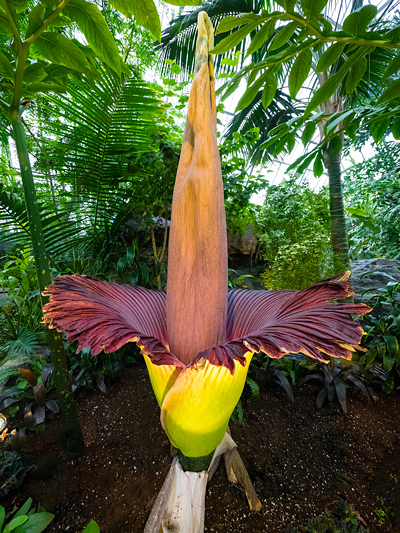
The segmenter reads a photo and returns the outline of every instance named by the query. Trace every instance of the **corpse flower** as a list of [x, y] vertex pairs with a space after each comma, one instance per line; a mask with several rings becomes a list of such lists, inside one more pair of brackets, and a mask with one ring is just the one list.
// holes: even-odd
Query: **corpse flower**
[[213, 29], [205, 12], [200, 15], [195, 74], [189, 100], [186, 127], [174, 192], [168, 254], [168, 279], [166, 292], [110, 283], [79, 275], [57, 277], [44, 294], [50, 297], [44, 308], [44, 318], [49, 327], [65, 332], [69, 342], [79, 341], [78, 351], [90, 347], [92, 356], [104, 351], [113, 352], [128, 342], [136, 342], [144, 355], [152, 386], [161, 409], [161, 423], [171, 442], [181, 453], [181, 460], [188, 470], [205, 470], [210, 462], [210, 456], [224, 437], [230, 416], [241, 395], [253, 353], [262, 351], [273, 359], [298, 351], [321, 361], [328, 356], [350, 359], [361, 338], [362, 329], [349, 315], [362, 315], [369, 310], [364, 304], [334, 303], [352, 294], [348, 280], [349, 273], [317, 283], [302, 291], [273, 291], [227, 290], [227, 247], [223, 187], [216, 132], [216, 115], [213, 70], [209, 51], [213, 46]]

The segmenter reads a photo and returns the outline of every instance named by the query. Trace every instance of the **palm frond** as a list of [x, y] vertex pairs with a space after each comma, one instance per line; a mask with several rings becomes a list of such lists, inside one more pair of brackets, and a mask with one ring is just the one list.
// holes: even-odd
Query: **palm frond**
[[267, 139], [270, 131], [279, 124], [286, 122], [295, 116], [302, 114], [302, 109], [294, 105], [293, 99], [288, 95], [282, 91], [278, 90], [274, 99], [270, 106], [265, 110], [262, 104], [261, 98], [262, 91], [259, 91], [252, 103], [244, 109], [234, 114], [232, 119], [227, 126], [224, 132], [224, 138], [229, 140], [233, 138], [234, 131], [244, 133], [255, 127], [260, 128], [260, 136], [255, 145], [250, 146], [249, 150], [246, 154], [249, 159], [249, 166], [253, 167], [270, 161], [274, 145], [270, 146], [267, 150], [260, 151], [260, 147]]
[[[56, 208], [51, 204], [42, 207], [42, 222], [47, 249], [50, 254], [59, 254], [95, 237], [100, 228], [111, 227], [120, 211], [128, 210], [129, 199], [133, 194], [129, 187], [129, 182], [132, 177], [129, 168], [130, 155], [154, 150], [153, 135], [163, 111], [162, 107], [153, 90], [142, 80], [134, 77], [118, 79], [104, 72], [100, 80], [95, 82], [75, 79], [69, 86], [65, 95], [47, 95], [39, 108], [41, 118], [39, 128], [43, 147], [42, 152], [34, 153], [36, 160], [34, 170], [36, 182], [45, 181], [50, 171], [55, 184]], [[22, 207], [14, 204], [14, 212], [8, 205], [8, 218], [2, 222], [0, 227], [16, 237], [17, 233], [27, 229]], [[5, 204], [6, 199], [0, 196], [0, 204]], [[59, 111], [55, 114], [54, 107]]]

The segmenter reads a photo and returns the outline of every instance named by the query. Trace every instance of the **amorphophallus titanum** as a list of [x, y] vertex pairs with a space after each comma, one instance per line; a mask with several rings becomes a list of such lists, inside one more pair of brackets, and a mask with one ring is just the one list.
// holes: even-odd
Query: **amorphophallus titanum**
[[367, 306], [332, 302], [352, 295], [347, 275], [319, 282], [302, 291], [252, 291], [227, 289], [227, 248], [223, 188], [216, 132], [216, 115], [213, 72], [210, 51], [213, 46], [213, 29], [205, 12], [199, 14], [199, 32], [194, 80], [190, 95], [185, 133], [174, 192], [168, 255], [168, 279], [166, 292], [109, 283], [78, 275], [57, 277], [45, 293], [51, 299], [44, 309], [45, 322], [59, 331], [65, 331], [69, 342], [79, 341], [78, 351], [90, 347], [92, 356], [104, 351], [112, 352], [128, 342], [136, 342], [142, 349], [154, 391], [161, 409], [161, 422], [172, 444], [180, 450], [182, 463], [191, 470], [205, 470], [210, 460], [210, 456], [224, 437], [230, 416], [242, 392], [252, 354], [261, 350], [273, 358], [300, 352], [320, 360], [326, 355], [350, 359], [361, 338], [362, 327], [351, 319], [352, 314], [361, 315], [368, 311]]

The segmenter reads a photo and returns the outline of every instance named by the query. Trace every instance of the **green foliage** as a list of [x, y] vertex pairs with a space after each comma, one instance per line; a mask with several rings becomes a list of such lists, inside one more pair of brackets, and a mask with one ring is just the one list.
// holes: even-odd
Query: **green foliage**
[[[371, 158], [365, 160], [360, 163], [355, 163], [343, 172], [344, 180], [344, 194], [346, 210], [351, 216], [348, 231], [351, 252], [354, 259], [362, 259], [380, 256], [390, 259], [398, 259], [400, 255], [400, 242], [398, 229], [400, 225], [400, 176], [398, 170], [400, 163], [398, 143], [394, 141], [382, 143]], [[357, 140], [355, 146], [360, 145]], [[349, 150], [348, 144], [345, 151]]]
[[70, 368], [70, 372], [72, 377], [73, 389], [81, 386], [90, 388], [96, 386], [103, 392], [106, 393], [106, 388], [105, 379], [117, 379], [122, 369], [128, 365], [133, 363], [137, 364], [142, 358], [140, 351], [133, 343], [128, 344], [111, 354], [103, 352], [96, 356], [91, 356], [90, 349], [83, 349], [80, 354], [75, 353], [77, 348], [77, 343], [68, 346]]
[[319, 410], [327, 400], [332, 402], [336, 396], [344, 413], [347, 413], [347, 389], [346, 384], [354, 386], [362, 392], [368, 398], [373, 397], [373, 391], [368, 389], [364, 383], [365, 379], [365, 375], [362, 369], [359, 365], [351, 364], [343, 366], [340, 361], [332, 359], [328, 365], [323, 363], [317, 365], [322, 372], [309, 374], [301, 381], [304, 383], [310, 380], [317, 380], [323, 383], [323, 387], [316, 399], [316, 406]]
[[[31, 456], [21, 456], [18, 452], [0, 451], [0, 477], [1, 481], [0, 494], [0, 498], [2, 498], [12, 491], [18, 488], [22, 483], [27, 474], [34, 469], [34, 465], [35, 459]], [[1, 507], [0, 509], [0, 517], [1, 515]], [[0, 524], [0, 532], [1, 530], [1, 522]]]
[[[377, 367], [383, 371], [378, 374], [385, 380], [382, 384], [382, 391], [388, 394], [392, 392], [395, 388], [399, 386], [400, 370], [400, 303], [399, 282], [393, 278], [385, 287], [374, 291], [379, 293], [366, 300], [368, 305], [372, 306], [374, 311], [362, 317], [362, 325], [366, 334], [363, 338], [362, 344], [367, 350], [360, 358], [360, 363], [365, 366], [365, 370], [377, 374]], [[365, 276], [372, 273], [368, 273], [363, 275]], [[392, 277], [386, 274], [387, 277]]]
[[313, 519], [308, 522], [308, 533], [367, 533], [368, 529], [364, 528], [365, 522], [361, 519], [359, 514], [354, 510], [353, 506], [344, 500], [340, 500], [335, 508], [331, 510], [326, 509], [323, 515]]
[[378, 523], [378, 527], [381, 527], [383, 525], [388, 523], [395, 515], [393, 508], [389, 507], [386, 503], [384, 498], [378, 496], [377, 498], [380, 505], [380, 507], [374, 509], [374, 513], [376, 514], [379, 519]]
[[4, 522], [5, 512], [3, 506], [0, 506], [0, 532], [5, 533], [31, 533], [40, 533], [45, 530], [53, 519], [54, 515], [45, 511], [42, 506], [31, 508], [32, 504], [32, 498], [29, 498], [23, 505], [14, 515], [10, 521]]
[[260, 243], [259, 253], [269, 266], [263, 275], [263, 280], [268, 289], [291, 289], [300, 290], [331, 273], [334, 267], [329, 263], [328, 253], [330, 245], [329, 233], [330, 229], [328, 203], [327, 195], [325, 190], [316, 193], [309, 188], [307, 184], [297, 185], [295, 179], [290, 179], [277, 186], [270, 186], [267, 190], [266, 198], [263, 208], [259, 214], [257, 220]]
[[98, 524], [93, 520], [91, 520], [82, 533], [100, 533], [100, 530]]
[[11, 254], [4, 258], [6, 260], [0, 273], [0, 286], [3, 293], [8, 295], [0, 300], [0, 356], [27, 357], [34, 355], [38, 347], [39, 334], [44, 330], [41, 321], [41, 306], [34, 263], [30, 248], [26, 245], [23, 250], [15, 255]]
[[45, 419], [47, 410], [53, 413], [59, 413], [59, 408], [57, 402], [53, 399], [47, 397], [48, 393], [54, 389], [53, 373], [53, 369], [52, 365], [43, 360], [38, 361], [32, 358], [25, 364], [28, 368], [22, 367], [10, 369], [0, 372], [0, 383], [2, 380], [5, 386], [4, 392], [0, 397], [0, 410], [6, 409], [12, 405], [21, 402], [20, 408], [24, 406], [24, 423], [28, 426], [35, 426], [43, 423]]
[[254, 176], [248, 172], [248, 164], [244, 153], [245, 148], [257, 141], [259, 133], [259, 129], [255, 128], [243, 134], [237, 132], [233, 133], [233, 139], [224, 141], [219, 147], [221, 160], [221, 167], [224, 186], [225, 198], [225, 205], [227, 224], [228, 230], [233, 234], [237, 232], [244, 233], [246, 227], [255, 223], [256, 208], [250, 201], [252, 196], [267, 186], [268, 180], [262, 177], [260, 170]]

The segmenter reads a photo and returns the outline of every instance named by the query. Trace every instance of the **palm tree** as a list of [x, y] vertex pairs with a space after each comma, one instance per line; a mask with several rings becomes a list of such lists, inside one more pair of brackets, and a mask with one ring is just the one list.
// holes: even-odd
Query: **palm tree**
[[[49, 199], [49, 194], [39, 195], [44, 235], [47, 250], [53, 257], [83, 245], [86, 254], [93, 255], [94, 247], [102, 240], [106, 228], [110, 234], [127, 219], [132, 217], [129, 200], [138, 195], [135, 179], [129, 169], [133, 155], [156, 150], [151, 132], [158, 131], [157, 120], [163, 113], [160, 103], [153, 90], [141, 78], [124, 76], [120, 79], [104, 72], [96, 82], [76, 79], [68, 85], [66, 94], [60, 95], [48, 95], [42, 99], [40, 106], [42, 119], [39, 127], [42, 133], [41, 145], [33, 145], [35, 160], [35, 177], [37, 182], [45, 181], [49, 173], [53, 178], [56, 190], [56, 207]], [[0, 237], [2, 241], [29, 242], [30, 235], [25, 212], [21, 207], [18, 198], [3, 191], [0, 195]], [[55, 106], [58, 111], [56, 116], [53, 111]]]
[[[323, 147], [321, 155], [328, 173], [330, 193], [330, 204], [333, 250], [339, 264], [350, 265], [345, 223], [343, 197], [341, 182], [341, 142], [325, 143], [324, 126], [329, 116], [359, 102], [358, 96], [371, 94], [371, 88], [382, 87], [381, 76], [384, 67], [393, 56], [393, 50], [377, 49], [370, 54], [369, 61], [365, 60], [366, 69], [361, 74], [365, 83], [361, 84], [355, 96], [349, 96], [345, 89], [345, 78], [332, 95], [320, 103], [319, 107], [323, 114], [328, 116], [325, 122], [320, 123], [320, 141]], [[259, 87], [259, 91], [254, 91], [253, 98], [236, 111], [225, 132], [225, 136], [230, 137], [234, 131], [245, 131], [256, 125], [260, 127], [261, 135], [257, 150], [261, 147], [262, 152], [249, 154], [252, 165], [266, 161], [281, 151], [291, 151], [298, 132], [294, 132], [289, 143], [282, 141], [278, 144], [267, 139], [269, 132], [278, 124], [285, 126], [290, 117], [303, 112], [301, 102], [295, 101], [281, 91], [277, 91], [271, 105], [264, 110], [261, 104], [263, 87]], [[192, 36], [194, 29], [193, 23], [196, 12], [180, 16], [172, 21], [170, 27], [163, 32], [161, 44], [162, 59], [173, 53], [183, 68], [192, 67], [192, 56], [187, 51], [187, 38]], [[205, 3], [201, 8], [207, 11], [214, 23], [220, 21], [224, 16], [251, 13], [259, 14], [262, 8], [271, 10], [271, 2], [228, 2], [220, 0], [213, 3]], [[317, 51], [312, 48], [311, 66], [313, 74], [308, 77], [309, 90], [306, 97], [310, 101], [316, 88], [323, 86], [331, 76], [336, 74], [346, 59], [347, 47], [342, 49], [336, 59], [321, 72], [317, 72], [317, 65], [326, 47]], [[330, 2], [325, 11], [325, 17], [336, 30], [340, 30], [342, 21], [350, 14], [362, 7], [363, 0], [353, 0], [348, 2], [342, 1], [339, 6], [336, 2]], [[275, 55], [277, 51], [268, 52], [268, 46], [282, 27], [282, 25], [259, 46], [246, 47], [246, 39], [239, 41], [235, 50], [251, 51], [252, 65]], [[227, 83], [228, 90], [227, 94], [231, 94], [242, 77], [251, 71], [251, 66], [245, 66], [242, 59], [242, 71]], [[280, 71], [280, 82], [281, 88], [288, 78], [294, 59], [285, 63]], [[395, 1], [389, 0], [380, 11], [380, 18], [375, 18], [375, 25], [377, 29], [383, 15], [394, 9]], [[291, 104], [285, 114], [281, 111], [283, 97]], [[216, 45], [230, 33], [225, 32], [217, 36]], [[219, 58], [216, 68], [222, 69], [223, 53]], [[241, 32], [242, 28], [233, 28], [230, 35]], [[258, 39], [255, 28], [248, 36]], [[286, 2], [279, 1], [279, 5], [286, 5]], [[286, 47], [278, 48], [278, 53]], [[292, 45], [290, 40], [285, 47]], [[298, 29], [293, 35], [298, 36]], [[316, 121], [311, 127], [316, 127]], [[304, 120], [299, 123], [303, 126]]]

